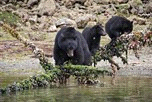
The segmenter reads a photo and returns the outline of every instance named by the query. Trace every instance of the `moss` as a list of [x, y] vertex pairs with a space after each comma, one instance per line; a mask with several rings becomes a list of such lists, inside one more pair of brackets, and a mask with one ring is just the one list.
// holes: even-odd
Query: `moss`
[[12, 13], [10, 12], [5, 11], [1, 11], [0, 14], [0, 21], [2, 21], [13, 26], [16, 26], [17, 23], [20, 22], [20, 18]]

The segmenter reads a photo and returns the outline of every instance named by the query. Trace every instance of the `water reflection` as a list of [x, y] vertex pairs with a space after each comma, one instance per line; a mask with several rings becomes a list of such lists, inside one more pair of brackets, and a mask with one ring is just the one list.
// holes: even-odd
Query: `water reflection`
[[0, 101], [3, 102], [152, 102], [152, 78], [150, 77], [118, 77], [117, 81], [115, 82], [118, 83], [114, 86], [113, 87], [110, 83], [110, 78], [108, 77], [103, 78], [105, 79], [101, 79], [106, 83], [104, 87], [96, 86], [90, 86], [78, 85], [73, 82], [72, 82], [66, 86], [60, 86], [48, 88], [35, 89], [31, 90], [27, 90], [20, 92], [18, 92], [14, 95], [6, 95], [0, 96]]

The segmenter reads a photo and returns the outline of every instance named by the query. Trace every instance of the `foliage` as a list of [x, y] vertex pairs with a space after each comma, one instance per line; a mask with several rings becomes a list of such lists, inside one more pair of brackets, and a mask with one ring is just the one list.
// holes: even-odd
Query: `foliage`
[[6, 11], [0, 11], [0, 21], [2, 21], [12, 26], [16, 26], [16, 25], [20, 20], [20, 18], [14, 14], [10, 12]]

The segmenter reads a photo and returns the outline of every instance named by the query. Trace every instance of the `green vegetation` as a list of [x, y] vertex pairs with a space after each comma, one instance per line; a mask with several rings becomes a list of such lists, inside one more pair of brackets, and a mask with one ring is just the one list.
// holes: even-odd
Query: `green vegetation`
[[17, 23], [20, 22], [20, 18], [14, 14], [10, 12], [4, 11], [0, 11], [0, 21], [2, 21], [12, 26], [16, 26]]

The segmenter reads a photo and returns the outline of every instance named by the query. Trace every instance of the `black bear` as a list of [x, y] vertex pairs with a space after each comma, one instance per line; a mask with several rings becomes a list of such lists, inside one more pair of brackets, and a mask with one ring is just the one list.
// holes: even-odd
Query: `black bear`
[[105, 36], [106, 34], [104, 30], [103, 29], [102, 25], [100, 24], [96, 24], [98, 25], [94, 25], [93, 27], [87, 27], [83, 30], [82, 34], [86, 41], [88, 45], [90, 51], [93, 56], [97, 50], [98, 50], [100, 46], [100, 42], [101, 36]]
[[105, 25], [105, 29], [111, 39], [116, 39], [116, 38], [121, 36], [122, 34], [127, 33], [128, 34], [132, 32], [133, 28], [133, 23], [134, 22], [130, 21], [124, 17], [117, 16], [113, 16], [112, 18], [108, 20], [108, 21]]
[[91, 65], [91, 54], [90, 52], [87, 44], [81, 33], [78, 31], [74, 29], [76, 28], [70, 27], [62, 27], [57, 34], [55, 40], [54, 49], [54, 53], [55, 65], [63, 65], [64, 63], [65, 62], [71, 60], [72, 64], [85, 65]]

